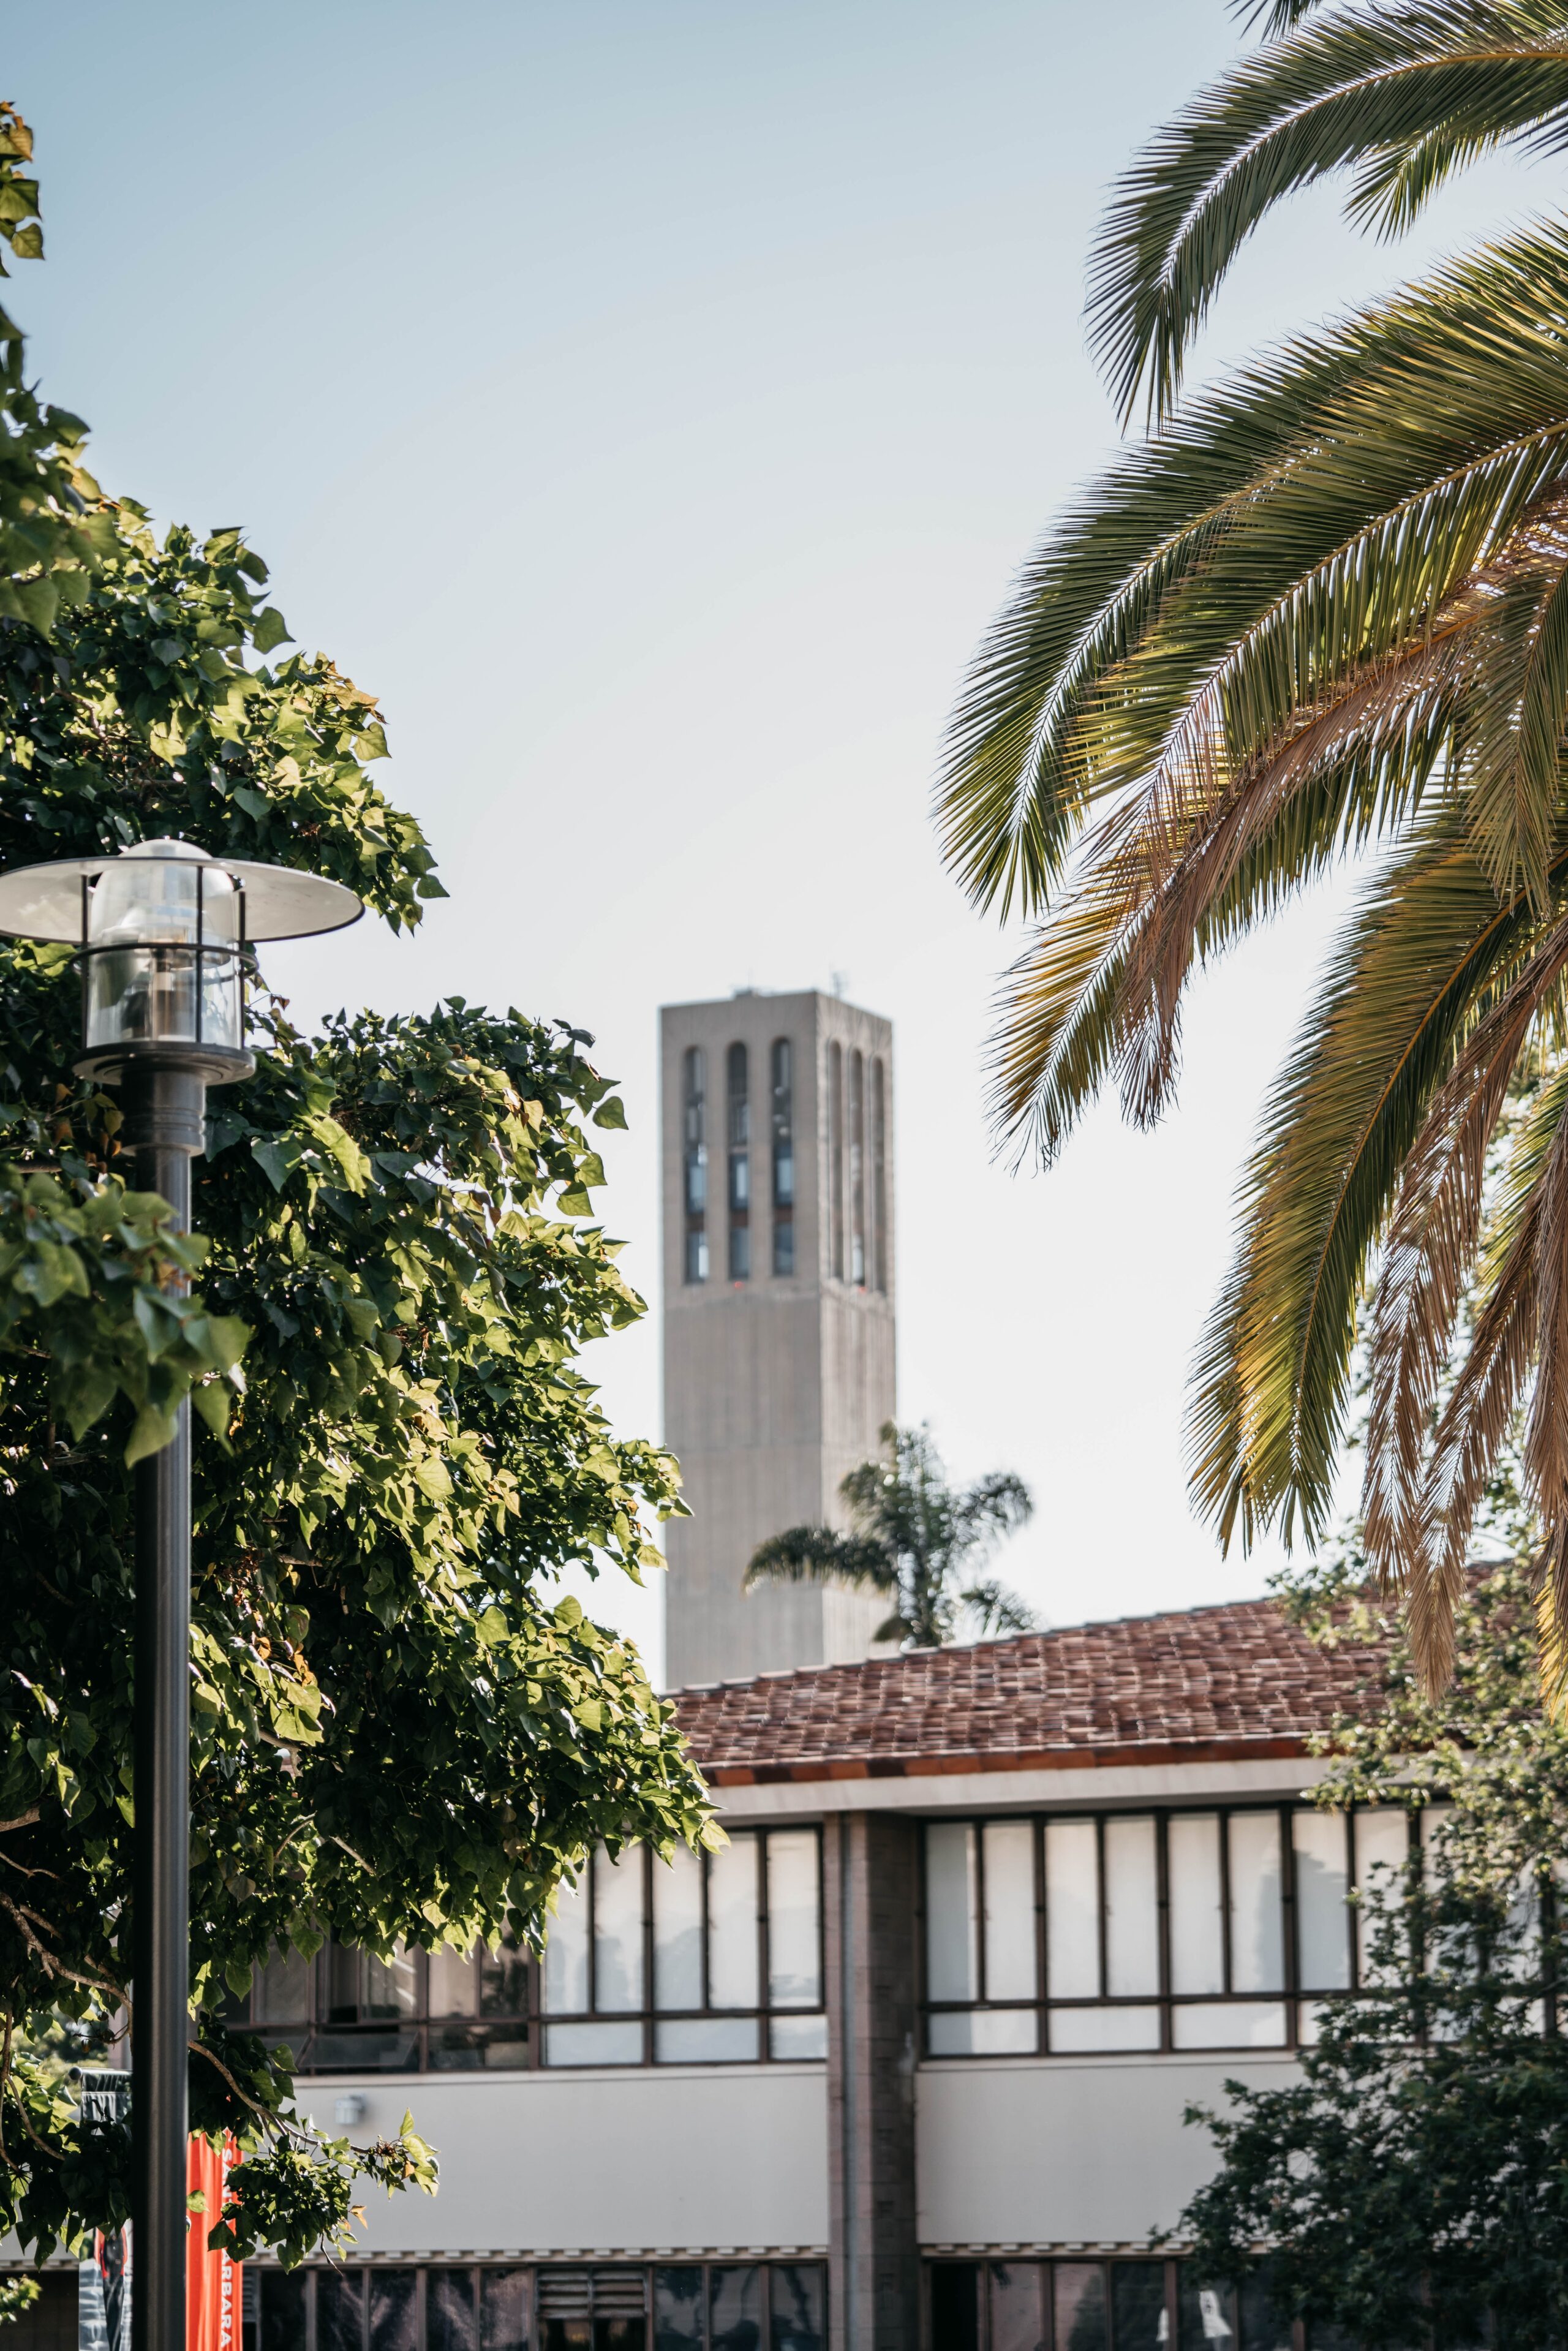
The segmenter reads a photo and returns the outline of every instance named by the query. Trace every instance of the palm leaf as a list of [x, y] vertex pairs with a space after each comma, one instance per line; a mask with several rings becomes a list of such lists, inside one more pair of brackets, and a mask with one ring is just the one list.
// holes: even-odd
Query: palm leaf
[[1227, 268], [1269, 211], [1286, 197], [1326, 176], [1360, 164], [1351, 208], [1388, 230], [1402, 225], [1458, 164], [1507, 141], [1526, 138], [1538, 149], [1561, 148], [1568, 123], [1568, 15], [1559, 0], [1415, 0], [1415, 5], [1333, 11], [1291, 29], [1213, 81], [1158, 134], [1119, 183], [1090, 266], [1090, 339], [1124, 415], [1144, 389], [1153, 416], [1167, 413], [1179, 382], [1184, 357]]

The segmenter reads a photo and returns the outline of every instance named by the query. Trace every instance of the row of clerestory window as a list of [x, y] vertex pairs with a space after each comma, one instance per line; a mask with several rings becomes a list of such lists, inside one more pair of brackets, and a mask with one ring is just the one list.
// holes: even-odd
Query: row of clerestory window
[[[834, 1042], [829, 1047], [823, 1142], [830, 1185], [825, 1269], [833, 1279], [885, 1293], [887, 1287], [887, 1120], [885, 1068], [882, 1059]], [[723, 1228], [727, 1277], [731, 1283], [748, 1281], [758, 1269], [753, 1239], [756, 1198], [749, 1049], [738, 1040], [725, 1054]], [[712, 1241], [706, 1053], [694, 1046], [684, 1056], [682, 1104], [685, 1280], [698, 1284], [710, 1279]], [[791, 1278], [797, 1270], [795, 1231], [794, 1048], [781, 1037], [768, 1049], [770, 1269], [774, 1278]]]

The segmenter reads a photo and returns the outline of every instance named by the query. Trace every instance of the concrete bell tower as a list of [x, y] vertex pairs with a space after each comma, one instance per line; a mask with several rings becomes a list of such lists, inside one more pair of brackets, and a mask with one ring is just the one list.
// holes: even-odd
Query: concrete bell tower
[[664, 1443], [680, 1458], [692, 1517], [668, 1525], [667, 1681], [674, 1687], [862, 1656], [889, 1608], [884, 1597], [813, 1585], [742, 1592], [745, 1565], [757, 1543], [797, 1522], [844, 1522], [836, 1489], [847, 1470], [877, 1451], [879, 1428], [895, 1415], [892, 1028], [888, 1021], [814, 991], [779, 996], [748, 991], [717, 1001], [664, 1008], [661, 1016], [664, 1245]]

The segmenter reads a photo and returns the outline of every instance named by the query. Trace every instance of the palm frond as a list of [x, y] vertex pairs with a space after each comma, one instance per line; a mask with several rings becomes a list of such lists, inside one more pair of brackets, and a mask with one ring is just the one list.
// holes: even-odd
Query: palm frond
[[985, 1579], [962, 1590], [957, 1597], [982, 1636], [1021, 1635], [1037, 1630], [1038, 1618], [1022, 1598], [995, 1579]]
[[1143, 794], [1147, 829], [1167, 803], [1176, 816], [1217, 771], [1228, 777], [1278, 743], [1354, 667], [1401, 655], [1469, 591], [1469, 620], [1481, 619], [1488, 568], [1521, 560], [1516, 537], [1563, 496], [1568, 478], [1562, 318], [1568, 313], [1568, 230], [1557, 225], [1513, 239], [1312, 339], [1257, 360], [1232, 387], [1188, 403], [1156, 441], [1124, 455], [1034, 559], [976, 660], [954, 716], [936, 806], [945, 852], [976, 901], [1030, 914], [1051, 899], [1091, 811]]
[[1287, 1541], [1322, 1532], [1332, 1510], [1333, 1467], [1349, 1399], [1350, 1367], [1364, 1281], [1409, 1150], [1476, 1008], [1527, 952], [1532, 927], [1523, 907], [1501, 908], [1465, 841], [1461, 812], [1448, 805], [1424, 817], [1411, 842], [1375, 872], [1333, 950], [1291, 1056], [1271, 1092], [1240, 1197], [1239, 1254], [1201, 1341], [1194, 1368], [1186, 1428], [1193, 1501], [1228, 1543], [1239, 1529], [1244, 1546], [1272, 1523]]
[[1294, 22], [1262, 49], [1243, 58], [1190, 101], [1145, 149], [1117, 186], [1090, 265], [1090, 340], [1124, 417], [1144, 392], [1153, 418], [1167, 414], [1179, 384], [1185, 355], [1229, 265], [1268, 213], [1287, 196], [1347, 167], [1363, 166], [1352, 205], [1388, 229], [1404, 224], [1459, 162], [1511, 140], [1560, 147], [1568, 120], [1568, 13], [1559, 0], [1412, 0], [1412, 5], [1337, 10]]
[[882, 1591], [895, 1591], [898, 1583], [896, 1563], [879, 1542], [861, 1536], [843, 1534], [823, 1526], [799, 1526], [768, 1539], [755, 1550], [744, 1573], [744, 1587], [748, 1590], [770, 1583], [811, 1582], [839, 1583]]
[[1560, 920], [1536, 946], [1526, 965], [1467, 1035], [1406, 1152], [1379, 1282], [1371, 1354], [1371, 1389], [1364, 1489], [1364, 1534], [1368, 1559], [1386, 1593], [1402, 1589], [1430, 1546], [1423, 1514], [1427, 1439], [1467, 1280], [1480, 1240], [1487, 1155], [1529, 1036], [1568, 969], [1568, 921]]

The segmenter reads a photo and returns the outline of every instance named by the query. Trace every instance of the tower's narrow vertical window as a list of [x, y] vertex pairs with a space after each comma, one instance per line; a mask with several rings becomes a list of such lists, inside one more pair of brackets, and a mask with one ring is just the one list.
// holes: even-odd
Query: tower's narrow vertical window
[[865, 1218], [865, 1088], [863, 1054], [857, 1049], [851, 1052], [849, 1063], [849, 1195], [850, 1226], [849, 1278], [853, 1285], [864, 1288], [867, 1276]]
[[886, 1148], [886, 1110], [884, 1065], [880, 1056], [871, 1062], [871, 1146], [873, 1167], [873, 1217], [872, 1220], [873, 1280], [875, 1290], [885, 1294], [888, 1285]]
[[749, 1207], [750, 1201], [748, 1057], [747, 1046], [736, 1042], [729, 1047], [727, 1058], [728, 1254], [728, 1272], [731, 1281], [747, 1280], [750, 1274]]
[[795, 1270], [793, 1212], [795, 1190], [792, 1109], [792, 1050], [789, 1040], [779, 1039], [771, 1046], [772, 1199], [772, 1270], [776, 1277], [791, 1277]]
[[843, 1191], [843, 1060], [841, 1045], [834, 1041], [829, 1048], [828, 1119], [828, 1151], [830, 1272], [835, 1279], [844, 1278]]
[[707, 1161], [706, 1134], [706, 1056], [701, 1047], [693, 1047], [685, 1054], [683, 1081], [684, 1113], [685, 1278], [687, 1282], [703, 1282], [708, 1278], [708, 1246], [706, 1218], [707, 1186]]

